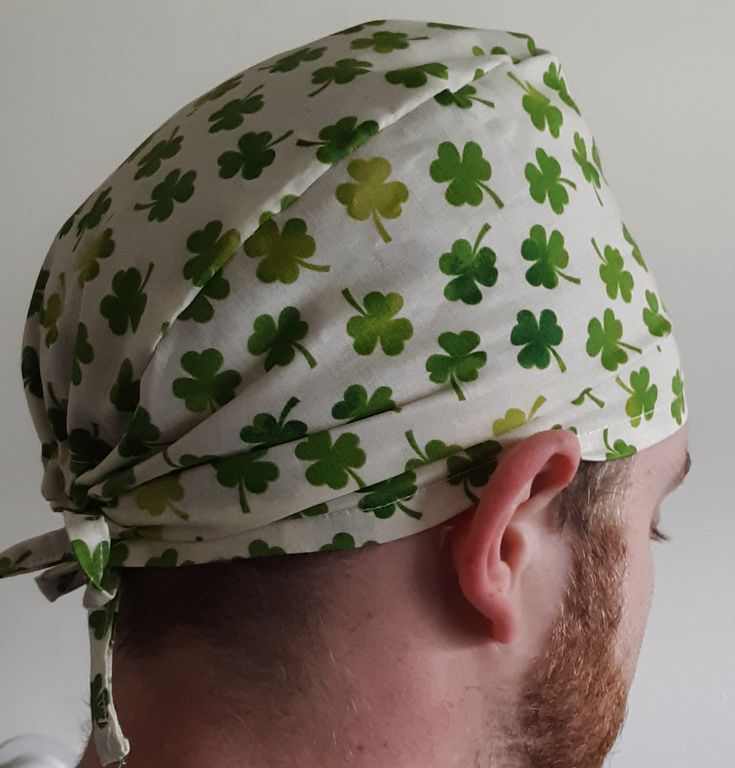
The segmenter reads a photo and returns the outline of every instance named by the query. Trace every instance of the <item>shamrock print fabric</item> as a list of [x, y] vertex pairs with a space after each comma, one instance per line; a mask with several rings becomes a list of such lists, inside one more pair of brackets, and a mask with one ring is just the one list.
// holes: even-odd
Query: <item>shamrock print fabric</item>
[[652, 273], [607, 184], [597, 144], [573, 97], [558, 58], [524, 33], [414, 20], [371, 20], [289, 50], [242, 70], [184, 106], [143, 140], [63, 223], [41, 267], [26, 317], [20, 364], [23, 386], [41, 446], [42, 494], [64, 525], [0, 551], [1, 577], [44, 569], [35, 579], [49, 601], [84, 585], [91, 647], [90, 693], [94, 743], [103, 765], [123, 761], [130, 749], [114, 709], [112, 653], [121, 567], [179, 567], [219, 560], [348, 549], [381, 544], [442, 523], [477, 502], [505, 446], [542, 429], [565, 428], [577, 434], [584, 460], [613, 461], [660, 442], [687, 420], [682, 367], [670, 320]]

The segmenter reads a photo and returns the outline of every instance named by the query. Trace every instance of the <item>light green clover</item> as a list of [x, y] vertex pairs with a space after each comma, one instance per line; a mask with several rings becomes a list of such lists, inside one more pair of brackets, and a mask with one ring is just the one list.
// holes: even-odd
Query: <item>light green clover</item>
[[659, 302], [654, 291], [646, 290], [645, 295], [648, 306], [642, 310], [642, 315], [643, 319], [651, 334], [658, 337], [662, 337], [668, 335], [671, 331], [672, 327], [669, 320], [659, 313]]
[[625, 348], [642, 354], [642, 350], [638, 347], [622, 342], [623, 328], [622, 322], [616, 318], [612, 309], [608, 308], [604, 312], [602, 324], [597, 317], [593, 317], [588, 324], [588, 338], [586, 344], [587, 355], [594, 357], [601, 353], [601, 361], [604, 368], [611, 371], [617, 370], [618, 366], [627, 362], [628, 358]]
[[554, 157], [549, 155], [541, 148], [537, 148], [535, 155], [538, 166], [530, 162], [525, 165], [525, 176], [530, 186], [530, 195], [536, 202], [543, 204], [548, 196], [549, 203], [553, 211], [558, 214], [562, 214], [565, 206], [569, 201], [569, 195], [563, 184], [567, 184], [576, 190], [576, 183], [561, 176], [561, 167], [559, 163]]
[[546, 232], [543, 226], [536, 224], [530, 228], [530, 237], [522, 242], [521, 253], [525, 260], [535, 262], [525, 273], [526, 280], [532, 285], [537, 287], [542, 285], [550, 290], [557, 286], [559, 277], [576, 284], [580, 284], [582, 279], [565, 274], [561, 270], [567, 266], [569, 259], [568, 253], [564, 247], [564, 237], [557, 229], [552, 230], [547, 243]]
[[180, 377], [173, 380], [172, 391], [177, 398], [184, 399], [187, 409], [199, 413], [209, 409], [212, 413], [235, 397], [234, 389], [241, 383], [241, 376], [237, 371], [231, 369], [219, 371], [224, 361], [223, 355], [218, 349], [210, 347], [200, 353], [192, 350], [184, 353], [180, 359], [181, 366], [192, 378]]
[[600, 205], [604, 205], [597, 190], [601, 188], [600, 173], [593, 163], [587, 157], [587, 148], [584, 139], [579, 133], [575, 131], [574, 138], [575, 148], [571, 153], [579, 165], [586, 180], [592, 184], [596, 196]]
[[492, 432], [494, 437], [510, 432], [530, 422], [534, 417], [536, 413], [546, 400], [545, 396], [539, 395], [534, 402], [527, 416], [520, 408], [511, 408], [506, 410], [505, 416], [494, 420], [492, 424]]
[[636, 447], [627, 443], [621, 439], [615, 440], [612, 448], [609, 444], [608, 437], [608, 428], [603, 429], [603, 441], [607, 449], [605, 460], [615, 460], [631, 456], [637, 452]]
[[602, 264], [599, 268], [599, 274], [606, 286], [607, 295], [612, 299], [617, 298], [619, 292], [623, 301], [630, 303], [634, 285], [634, 281], [631, 273], [624, 269], [624, 261], [620, 251], [609, 245], [605, 246], [603, 257], [593, 236], [591, 241]]
[[431, 178], [438, 183], [450, 182], [445, 192], [445, 198], [452, 205], [459, 206], [466, 204], [477, 206], [483, 201], [483, 190], [490, 196], [499, 208], [503, 208], [504, 203], [492, 189], [483, 183], [491, 178], [492, 169], [489, 161], [483, 157], [482, 149], [476, 141], [466, 141], [461, 156], [456, 146], [451, 141], [442, 141], [437, 148], [437, 158], [432, 161], [429, 170]]
[[630, 375], [630, 387], [625, 384], [620, 377], [616, 376], [615, 380], [630, 396], [626, 403], [626, 412], [630, 418], [632, 427], [637, 427], [641, 421], [641, 416], [650, 421], [653, 416], [658, 390], [656, 384], [650, 384], [650, 373], [648, 368], [644, 366], [638, 371], [632, 371]]
[[680, 426], [683, 421], [683, 414], [686, 409], [686, 404], [684, 390], [684, 385], [680, 370], [677, 368], [676, 372], [672, 380], [672, 391], [675, 397], [672, 401], [670, 409], [673, 417], [677, 422]]
[[508, 71], [506, 75], [525, 91], [522, 101], [523, 108], [529, 115], [533, 124], [539, 131], [543, 132], [548, 124], [549, 132], [554, 138], [558, 138], [563, 121], [563, 114], [559, 108], [551, 104], [551, 100], [529, 82], [522, 83], [513, 72]]

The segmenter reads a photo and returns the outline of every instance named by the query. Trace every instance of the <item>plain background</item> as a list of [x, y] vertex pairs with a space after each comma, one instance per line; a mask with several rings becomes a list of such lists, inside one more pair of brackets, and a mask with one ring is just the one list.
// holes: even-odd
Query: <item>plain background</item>
[[[624, 728], [607, 764], [612, 768], [649, 766], [731, 768], [735, 759], [735, 515], [733, 511], [735, 350], [732, 313], [735, 276], [733, 124], [735, 120], [735, 54], [731, 42], [735, 21], [733, 0], [666, 3], [661, 1], [517, 0], [504, 4], [484, 0], [339, 2], [335, 0], [259, 1], [0, 0], [0, 251], [4, 273], [0, 286], [1, 401], [0, 482], [4, 492], [0, 548], [61, 525], [40, 494], [40, 449], [25, 402], [19, 364], [21, 335], [33, 284], [54, 235], [78, 204], [156, 127], [187, 102], [228, 77], [279, 52], [360, 22], [380, 18], [418, 19], [525, 32], [560, 57], [570, 90], [595, 134], [610, 187], [655, 276], [682, 353], [693, 467], [686, 484], [665, 502], [661, 525], [674, 541], [655, 544], [656, 589]], [[88, 716], [88, 639], [80, 589], [49, 604], [33, 582], [33, 574], [0, 581], [0, 741], [28, 731], [44, 731], [80, 748]]]

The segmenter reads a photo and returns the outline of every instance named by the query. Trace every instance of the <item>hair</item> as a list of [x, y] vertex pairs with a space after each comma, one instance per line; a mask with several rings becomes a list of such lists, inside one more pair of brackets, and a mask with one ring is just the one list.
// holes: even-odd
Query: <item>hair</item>
[[[283, 624], [297, 628], [300, 647], [308, 647], [310, 640], [318, 641], [314, 617], [324, 614], [329, 605], [329, 594], [323, 585], [333, 583], [345, 566], [349, 567], [365, 550], [356, 549], [225, 560], [183, 567], [121, 568], [121, 595], [115, 630], [115, 646], [130, 658], [151, 659], [170, 644], [179, 644], [183, 638], [210, 650], [215, 650], [218, 663], [226, 664], [231, 651], [273, 654], [276, 647], [286, 655], [293, 654], [293, 638]], [[602, 518], [618, 532], [622, 523], [615, 502], [629, 486], [632, 455], [621, 459], [602, 461], [581, 460], [574, 478], [557, 496], [558, 532], [570, 525], [574, 538], [582, 548], [598, 529]]]

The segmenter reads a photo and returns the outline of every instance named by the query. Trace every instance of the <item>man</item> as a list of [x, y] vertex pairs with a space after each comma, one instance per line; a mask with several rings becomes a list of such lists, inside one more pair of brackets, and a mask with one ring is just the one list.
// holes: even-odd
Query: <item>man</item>
[[92, 737], [81, 767], [130, 760], [137, 766], [268, 765], [598, 768], [619, 733], [649, 605], [652, 580], [648, 536], [657, 534], [659, 507], [687, 456], [686, 410], [679, 352], [655, 282], [605, 180], [596, 143], [567, 87], [558, 59], [522, 33], [396, 19], [367, 21], [249, 67], [186, 105], [146, 139], [68, 219], [48, 254], [29, 308], [22, 359], [27, 397], [44, 450], [44, 492], [66, 527], [5, 550], [7, 575], [54, 565], [36, 579], [49, 600], [87, 583]]

